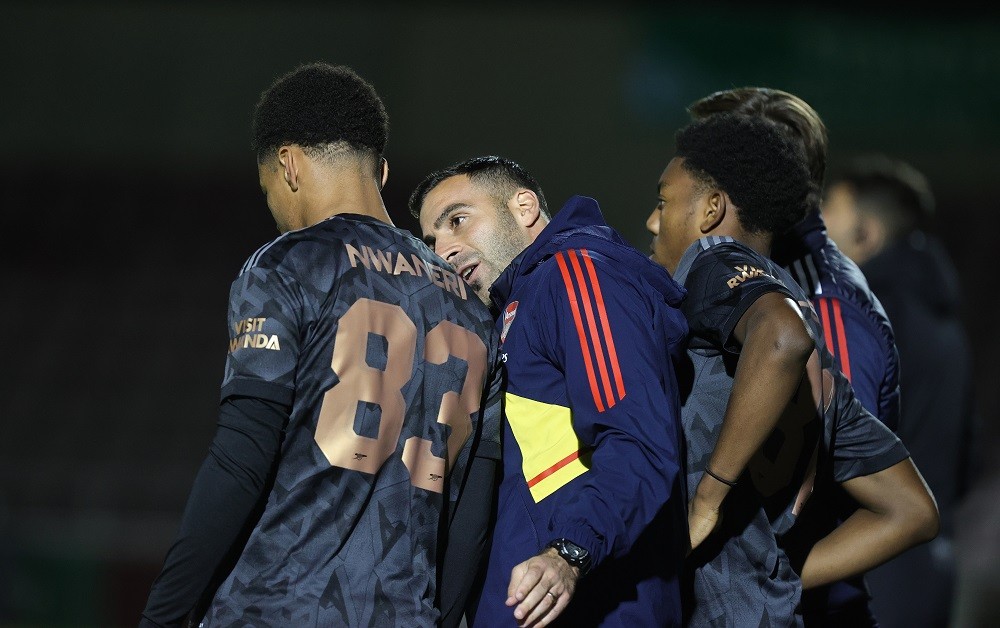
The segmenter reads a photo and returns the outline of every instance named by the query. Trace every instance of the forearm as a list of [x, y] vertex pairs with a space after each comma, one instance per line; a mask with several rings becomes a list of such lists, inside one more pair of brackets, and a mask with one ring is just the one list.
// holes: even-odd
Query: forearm
[[910, 460], [907, 459], [881, 472], [847, 481], [844, 486], [861, 505], [853, 514], [829, 534], [814, 545], [803, 564], [801, 577], [804, 588], [816, 587], [863, 573], [887, 561], [915, 545], [931, 540], [938, 532], [938, 515], [933, 499]]
[[479, 585], [479, 572], [487, 553], [492, 519], [495, 513], [496, 481], [497, 469], [499, 461], [488, 458], [474, 457], [470, 464], [469, 476], [456, 505], [454, 516], [451, 521], [441, 569], [439, 604], [442, 616], [440, 627], [445, 628], [459, 626], [475, 586]]
[[803, 588], [809, 589], [861, 574], [879, 565], [909, 547], [908, 543], [902, 542], [896, 532], [890, 529], [891, 523], [886, 516], [860, 508], [830, 534], [817, 542], [808, 555], [802, 569], [801, 577]]
[[[720, 477], [734, 481], [742, 474], [751, 459], [775, 428], [784, 410], [802, 381], [811, 347], [802, 342], [792, 343], [780, 339], [780, 329], [762, 329], [747, 336], [735, 373], [733, 388], [720, 430], [720, 434], [708, 464], [709, 469]], [[718, 493], [729, 488], [719, 482], [711, 482], [699, 487], [699, 492], [706, 491]], [[766, 374], [766, 381], [762, 380], [762, 374]]]
[[670, 499], [674, 498], [680, 475], [680, 463], [672, 453], [673, 443], [666, 433], [659, 435], [653, 446], [649, 447], [615, 430], [597, 442], [590, 460], [589, 471], [583, 476], [585, 480], [560, 499], [549, 526], [549, 538], [539, 538], [541, 545], [558, 538], [565, 538], [590, 550], [594, 568], [610, 556], [619, 556], [628, 551], [642, 532]]
[[153, 584], [143, 615], [145, 620], [159, 626], [178, 626], [197, 604], [261, 501], [266, 480], [277, 454], [283, 422], [288, 419], [286, 411], [276, 404], [243, 398], [235, 403], [226, 402], [220, 412], [219, 426], [207, 456], [199, 471], [186, 504], [177, 537], [167, 554], [161, 572]]
[[[584, 265], [598, 267], [573, 279], [564, 263], [562, 277], [568, 283], [552, 285], [556, 311], [540, 315], [559, 324], [539, 327], [538, 350], [560, 367], [565, 385], [566, 407], [553, 406], [552, 425], [560, 425], [569, 418], [571, 430], [559, 428], [559, 441], [536, 442], [538, 471], [555, 471], [546, 481], [558, 491], [550, 496], [542, 495], [544, 480], [531, 488], [537, 500], [548, 499], [550, 516], [538, 547], [562, 537], [589, 550], [594, 568], [609, 556], [620, 556], [628, 552], [637, 538], [670, 499], [679, 480], [682, 461], [679, 394], [670, 356], [670, 338], [682, 338], [686, 331], [679, 312], [666, 308], [659, 296], [651, 300], [647, 285], [621, 273], [620, 269], [605, 268], [606, 258], [595, 262], [584, 252]], [[575, 295], [584, 281], [597, 297], [596, 303], [578, 303]], [[580, 320], [582, 306], [590, 325], [565, 325], [563, 321]], [[544, 433], [536, 415], [526, 423], [534, 433]], [[600, 276], [607, 272], [616, 279], [601, 286]]]
[[153, 585], [143, 616], [158, 625], [179, 626], [187, 614], [193, 610], [244, 525], [247, 518], [259, 499], [259, 493], [248, 492], [234, 477], [221, 470], [215, 457], [210, 454], [201, 467], [184, 511], [178, 536], [168, 552], [162, 570]]

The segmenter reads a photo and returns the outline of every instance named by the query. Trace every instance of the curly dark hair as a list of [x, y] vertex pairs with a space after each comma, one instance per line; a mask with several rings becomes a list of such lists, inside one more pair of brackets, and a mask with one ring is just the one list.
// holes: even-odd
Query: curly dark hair
[[813, 186], [802, 145], [789, 138], [775, 122], [758, 117], [726, 113], [714, 115], [690, 123], [676, 133], [676, 156], [684, 159], [684, 166], [701, 184], [719, 188], [725, 191], [737, 206], [739, 223], [748, 231], [780, 234], [804, 218], [809, 194]]
[[814, 186], [810, 195], [809, 209], [818, 211], [820, 205], [827, 159], [828, 137], [825, 125], [817, 111], [803, 99], [791, 93], [778, 89], [763, 87], [746, 86], [715, 92], [690, 104], [687, 109], [693, 119], [700, 119], [726, 112], [764, 117], [777, 123], [795, 140], [801, 142], [806, 154]]
[[307, 149], [326, 151], [344, 142], [354, 151], [374, 160], [379, 166], [388, 137], [388, 117], [382, 101], [372, 85], [347, 66], [336, 66], [323, 62], [314, 62], [301, 65], [275, 80], [261, 95], [253, 113], [251, 145], [260, 163], [278, 147], [287, 144], [295, 144]]
[[786, 91], [763, 87], [741, 87], [713, 93], [689, 105], [688, 110], [693, 117], [698, 119], [725, 112], [762, 116], [781, 124], [803, 143], [809, 162], [809, 167], [814, 181], [818, 187], [823, 187], [828, 143], [827, 129], [818, 113], [803, 99]]
[[471, 181], [486, 187], [499, 205], [505, 204], [515, 189], [523, 187], [532, 190], [539, 199], [540, 212], [546, 219], [550, 217], [544, 195], [537, 181], [518, 163], [508, 158], [491, 155], [472, 158], [435, 171], [425, 177], [418, 185], [412, 193], [409, 200], [409, 207], [412, 215], [419, 219], [421, 207], [428, 193], [444, 180], [457, 175], [467, 174]]

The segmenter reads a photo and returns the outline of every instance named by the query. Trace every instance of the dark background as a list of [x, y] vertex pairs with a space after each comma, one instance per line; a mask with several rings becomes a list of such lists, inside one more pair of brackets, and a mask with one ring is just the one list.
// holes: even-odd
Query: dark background
[[416, 229], [404, 206], [412, 187], [430, 170], [476, 154], [495, 153], [517, 159], [539, 179], [553, 208], [575, 192], [598, 198], [610, 223], [643, 251], [649, 244], [643, 224], [654, 203], [654, 184], [671, 155], [673, 131], [686, 121], [685, 105], [711, 91], [743, 85], [766, 85], [800, 94], [822, 114], [830, 131], [832, 169], [858, 153], [875, 150], [906, 158], [928, 176], [939, 200], [936, 227], [958, 266], [967, 298], [963, 317], [974, 339], [979, 409], [991, 440], [996, 432], [997, 339], [993, 332], [997, 297], [992, 283], [1000, 151], [1000, 21], [994, 13], [917, 9], [875, 12], [813, 4], [774, 4], [748, 8], [736, 3], [507, 3], [502, 5], [218, 2], [10, 2], [0, 4], [0, 196], [6, 217], [0, 243], [0, 347], [0, 625], [133, 626], [177, 526], [185, 497], [211, 437], [227, 343], [226, 306], [229, 285], [247, 255], [277, 234], [260, 192], [248, 140], [250, 112], [262, 88], [299, 63], [321, 59], [351, 65], [372, 82], [384, 98], [392, 125], [387, 153], [391, 171], [385, 197], [398, 226]]

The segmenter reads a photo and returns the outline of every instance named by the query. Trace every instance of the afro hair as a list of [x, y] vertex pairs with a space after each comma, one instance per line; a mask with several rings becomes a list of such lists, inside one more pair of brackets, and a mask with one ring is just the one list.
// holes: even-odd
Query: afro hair
[[251, 144], [259, 162], [270, 152], [284, 144], [294, 144], [307, 148], [325, 148], [332, 144], [344, 142], [357, 151], [364, 153], [373, 152], [377, 160], [382, 157], [388, 135], [388, 116], [381, 100], [372, 85], [347, 66], [336, 66], [323, 62], [316, 62], [301, 65], [277, 79], [262, 94], [253, 114]]
[[753, 232], [782, 233], [805, 217], [808, 196], [816, 186], [811, 180], [805, 154], [800, 144], [790, 139], [776, 123], [759, 117], [725, 113], [694, 121], [676, 132], [676, 156], [684, 159], [684, 167], [703, 183], [709, 183], [724, 190], [738, 207], [738, 219], [743, 228]]

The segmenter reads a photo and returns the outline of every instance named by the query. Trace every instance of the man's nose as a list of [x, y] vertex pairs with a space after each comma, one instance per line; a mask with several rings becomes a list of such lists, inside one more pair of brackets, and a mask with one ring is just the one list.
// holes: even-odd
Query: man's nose
[[456, 240], [442, 238], [438, 238], [435, 242], [434, 252], [450, 263], [462, 250], [461, 243]]
[[659, 211], [654, 210], [647, 219], [646, 224], [647, 230], [653, 234], [657, 236], [660, 224]]

